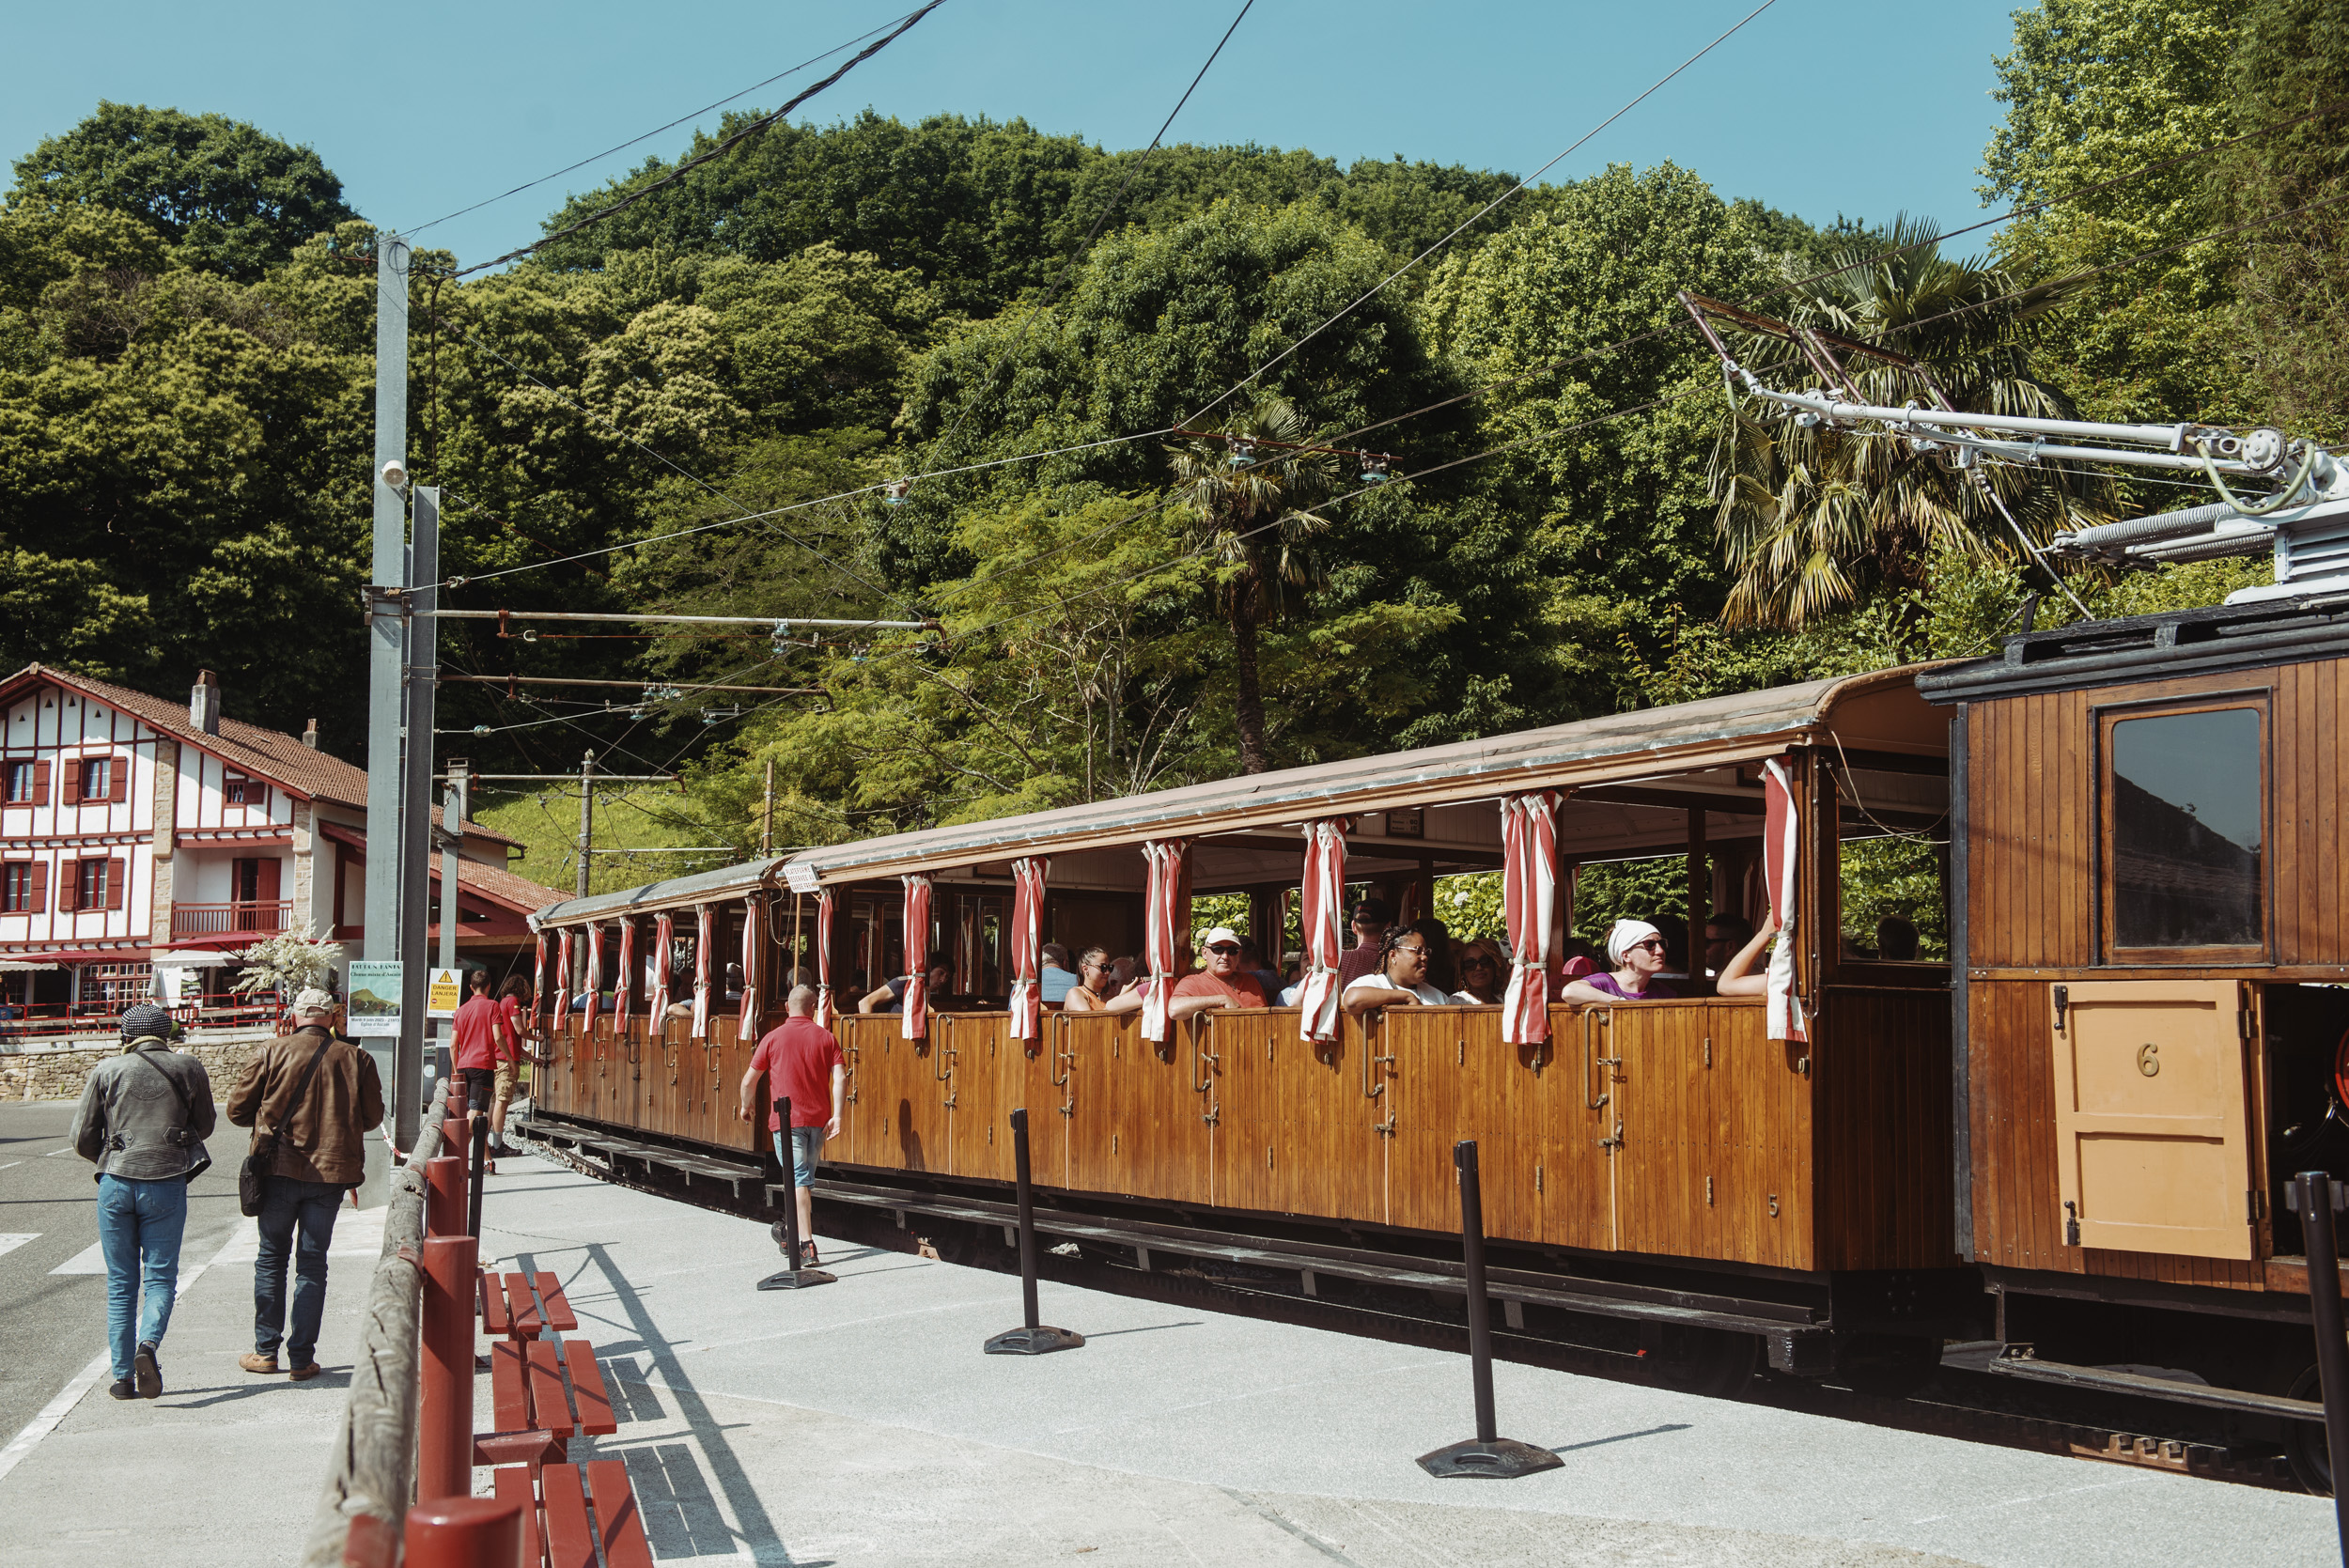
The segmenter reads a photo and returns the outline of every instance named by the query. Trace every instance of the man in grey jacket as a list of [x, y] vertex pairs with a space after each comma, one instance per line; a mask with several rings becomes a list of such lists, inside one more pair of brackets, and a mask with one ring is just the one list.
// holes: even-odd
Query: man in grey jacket
[[196, 1058], [170, 1050], [171, 1016], [161, 1006], [144, 1003], [128, 1008], [121, 1018], [124, 1053], [100, 1063], [88, 1076], [70, 1135], [78, 1154], [97, 1164], [99, 1233], [108, 1276], [108, 1329], [115, 1399], [156, 1398], [163, 1391], [157, 1353], [171, 1318], [187, 1209], [187, 1185], [210, 1163], [202, 1141], [214, 1130], [216, 1114], [208, 1072]]

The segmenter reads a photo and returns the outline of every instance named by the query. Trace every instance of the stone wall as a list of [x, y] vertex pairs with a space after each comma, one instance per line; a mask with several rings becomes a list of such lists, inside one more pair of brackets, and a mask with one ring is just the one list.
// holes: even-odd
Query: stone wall
[[[78, 1100], [88, 1074], [99, 1063], [119, 1052], [119, 1045], [35, 1049], [0, 1055], [0, 1100]], [[225, 1031], [183, 1043], [178, 1049], [199, 1058], [210, 1075], [216, 1102], [225, 1099], [253, 1056], [274, 1036], [268, 1031]]]

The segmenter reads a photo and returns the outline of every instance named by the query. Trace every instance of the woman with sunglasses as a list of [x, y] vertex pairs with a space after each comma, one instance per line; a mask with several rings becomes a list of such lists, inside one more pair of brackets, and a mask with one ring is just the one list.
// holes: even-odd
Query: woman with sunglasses
[[1123, 988], [1105, 949], [1096, 946], [1085, 950], [1077, 960], [1078, 984], [1071, 987], [1061, 1000], [1064, 1010], [1069, 1012], [1105, 1011], [1110, 1001], [1118, 996]]
[[1450, 998], [1452, 1003], [1465, 1005], [1495, 1005], [1503, 1001], [1506, 990], [1505, 967], [1496, 945], [1487, 939], [1478, 939], [1466, 943], [1458, 961], [1460, 986]]
[[1451, 1000], [1444, 992], [1426, 983], [1429, 954], [1426, 938], [1415, 929], [1407, 927], [1392, 931], [1385, 937], [1378, 968], [1346, 984], [1340, 1003], [1348, 1014], [1358, 1017], [1385, 1005], [1447, 1005]]
[[1560, 1000], [1571, 1002], [1610, 1002], [1670, 999], [1679, 994], [1671, 985], [1655, 978], [1667, 965], [1665, 939], [1656, 925], [1640, 920], [1619, 919], [1608, 932], [1607, 955], [1615, 968], [1566, 982]]

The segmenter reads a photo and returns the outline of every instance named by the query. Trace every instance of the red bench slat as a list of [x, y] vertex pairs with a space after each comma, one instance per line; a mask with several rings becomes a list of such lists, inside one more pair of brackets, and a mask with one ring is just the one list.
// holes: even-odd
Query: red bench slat
[[590, 1436], [615, 1435], [616, 1424], [606, 1386], [590, 1343], [583, 1338], [566, 1339], [563, 1347], [577, 1406], [580, 1431]]
[[527, 1343], [527, 1359], [533, 1424], [551, 1432], [559, 1440], [568, 1440], [575, 1428], [565, 1394], [557, 1351], [553, 1343], [541, 1340]]
[[595, 1536], [588, 1522], [579, 1467], [568, 1464], [547, 1465], [541, 1472], [541, 1489], [544, 1501], [547, 1568], [596, 1568]]
[[479, 1278], [478, 1298], [485, 1335], [495, 1338], [505, 1338], [510, 1331], [510, 1314], [499, 1277], [494, 1272], [483, 1271]]
[[542, 1330], [543, 1323], [537, 1306], [531, 1294], [528, 1277], [519, 1273], [509, 1273], [504, 1277], [505, 1289], [511, 1309], [513, 1335], [521, 1338], [537, 1339]]
[[495, 1430], [502, 1432], [522, 1431], [532, 1428], [521, 1344], [509, 1341], [498, 1341], [491, 1344], [491, 1377]]
[[525, 1568], [540, 1568], [544, 1560], [537, 1499], [529, 1469], [520, 1467], [510, 1467], [493, 1471], [494, 1497], [499, 1500], [520, 1503], [522, 1532], [522, 1563]]
[[594, 1494], [604, 1556], [608, 1568], [652, 1568], [652, 1559], [624, 1461], [599, 1459], [583, 1466]]
[[544, 1322], [559, 1331], [575, 1332], [579, 1327], [575, 1314], [569, 1305], [556, 1275], [551, 1272], [540, 1272], [535, 1276], [537, 1291], [544, 1303]]

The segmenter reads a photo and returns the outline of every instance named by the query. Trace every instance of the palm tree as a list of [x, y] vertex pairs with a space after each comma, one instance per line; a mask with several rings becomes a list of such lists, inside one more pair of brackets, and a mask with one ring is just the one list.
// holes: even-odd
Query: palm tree
[[[2058, 529], [2106, 520], [2110, 482], [2061, 465], [2024, 468], [1993, 461], [1968, 473], [1889, 433], [1797, 427], [1788, 410], [1749, 400], [1735, 409], [1716, 443], [1708, 477], [1732, 583], [1722, 619], [1733, 625], [1795, 628], [1854, 604], [1870, 582], [1899, 592], [1921, 587], [1936, 547], [1982, 554], [2008, 548], [2013, 535], [1987, 491], [1994, 491], [2036, 542]], [[2001, 267], [1941, 256], [1936, 225], [1902, 215], [1886, 232], [1861, 235], [1831, 255], [1832, 273], [1809, 280], [1792, 256], [1781, 264], [1792, 287], [1784, 319], [1892, 348], [1922, 363], [1959, 410], [2072, 418], [2069, 400], [2031, 370], [2029, 349], [2038, 319], [2076, 290], [2068, 279], [2024, 287]], [[1936, 405], [1933, 388], [1917, 370], [1881, 361], [1838, 355], [1861, 401], [1880, 406]], [[1781, 340], [1749, 335], [1737, 349], [1765, 380], [1780, 387], [1813, 384], [1818, 375]]]
[[1258, 668], [1258, 629], [1281, 615], [1289, 590], [1308, 591], [1327, 585], [1327, 574], [1309, 543], [1330, 525], [1308, 507], [1338, 488], [1338, 458], [1325, 445], [1332, 432], [1309, 432], [1301, 413], [1283, 397], [1268, 393], [1216, 427], [1226, 440], [1195, 439], [1169, 451], [1179, 492], [1190, 512], [1192, 546], [1217, 563], [1214, 593], [1219, 613], [1230, 628], [1235, 656], [1237, 724], [1242, 774], [1263, 773], [1271, 766]]

